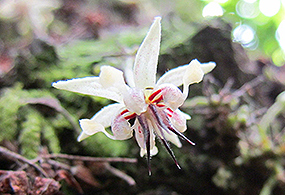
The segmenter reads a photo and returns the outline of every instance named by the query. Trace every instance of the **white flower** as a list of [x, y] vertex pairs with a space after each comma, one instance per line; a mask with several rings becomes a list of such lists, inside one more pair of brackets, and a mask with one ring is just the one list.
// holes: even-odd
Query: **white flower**
[[[90, 119], [84, 119], [80, 120], [80, 125], [83, 130], [77, 140], [80, 141], [98, 132], [102, 132], [111, 139], [118, 140], [124, 140], [132, 137], [134, 130], [136, 139], [141, 149], [141, 156], [146, 154], [149, 166], [150, 157], [158, 152], [155, 142], [155, 136], [161, 141], [174, 160], [177, 166], [179, 166], [169, 145], [168, 140], [177, 146], [182, 147], [178, 137], [182, 138], [194, 145], [195, 144], [182, 134], [186, 129], [186, 121], [191, 117], [178, 109], [184, 102], [187, 97], [189, 84], [200, 82], [205, 74], [211, 71], [215, 66], [214, 62], [202, 64], [197, 60], [193, 60], [188, 64], [171, 70], [167, 72], [156, 82], [156, 74], [160, 44], [161, 34], [161, 30], [160, 17], [156, 17], [147, 35], [138, 50], [132, 72], [134, 74], [128, 78], [129, 85], [125, 84], [123, 72], [111, 66], [102, 66], [99, 77], [92, 77], [78, 78], [65, 81], [60, 81], [53, 83], [53, 87], [80, 93], [85, 94], [103, 97], [116, 101], [117, 103], [106, 106], [97, 113]], [[112, 134], [109, 133], [104, 129], [111, 126]], [[177, 87], [183, 85], [183, 92]], [[134, 119], [133, 125], [128, 121]]]
[[47, 30], [47, 26], [52, 22], [54, 17], [52, 11], [60, 6], [60, 2], [57, 0], [2, 0], [0, 3], [0, 17], [6, 19], [14, 20], [18, 22], [17, 24], [18, 30], [20, 34], [25, 34], [32, 29], [34, 33], [40, 36], [45, 35]]

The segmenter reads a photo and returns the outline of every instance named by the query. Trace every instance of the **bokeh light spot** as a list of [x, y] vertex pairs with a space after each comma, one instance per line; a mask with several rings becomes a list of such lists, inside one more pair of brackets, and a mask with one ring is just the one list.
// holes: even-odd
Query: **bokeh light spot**
[[249, 0], [246, 1], [243, 0], [239, 1], [236, 5], [236, 11], [239, 16], [243, 18], [253, 18], [257, 17], [260, 12], [259, 13], [258, 3], [255, 1], [248, 2]]
[[222, 16], [223, 14], [223, 10], [221, 6], [222, 5], [218, 5], [220, 4], [216, 2], [210, 2], [210, 3], [206, 5], [203, 9], [202, 14], [203, 17], [209, 17], [218, 16]]
[[276, 32], [276, 38], [279, 43], [280, 46], [285, 53], [285, 20], [283, 20], [279, 25]]
[[263, 14], [268, 17], [271, 17], [277, 14], [280, 9], [281, 5], [281, 4], [280, 0], [260, 0], [259, 4], [259, 8], [262, 14]]
[[257, 37], [255, 35], [255, 31], [249, 26], [245, 24], [242, 24], [235, 28], [233, 32], [234, 41], [237, 42], [241, 43], [243, 46], [251, 49], [255, 49], [256, 48], [258, 43], [257, 41]]

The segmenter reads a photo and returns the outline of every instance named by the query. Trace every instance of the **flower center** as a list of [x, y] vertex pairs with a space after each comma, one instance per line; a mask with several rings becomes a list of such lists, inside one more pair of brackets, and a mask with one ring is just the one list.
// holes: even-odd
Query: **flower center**
[[[154, 135], [159, 139], [173, 159], [178, 167], [180, 167], [177, 162], [168, 142], [171, 137], [179, 137], [185, 140], [194, 146], [195, 144], [179, 131], [175, 128], [171, 122], [174, 112], [173, 108], [168, 106], [169, 101], [174, 103], [178, 102], [181, 93], [178, 88], [174, 87], [170, 87], [166, 87], [155, 90], [151, 87], [147, 88], [143, 91], [136, 89], [130, 89], [130, 95], [126, 97], [125, 102], [127, 108], [121, 111], [120, 114], [129, 124], [134, 129], [143, 137], [143, 148], [146, 149], [148, 164], [150, 159], [150, 151], [153, 147], [151, 143]], [[141, 112], [135, 112], [133, 108], [138, 108], [140, 107], [144, 107], [144, 109], [137, 109]], [[133, 124], [135, 125], [131, 124], [131, 119], [135, 119], [137, 121]]]
[[153, 92], [153, 88], [146, 88], [145, 91], [145, 98], [146, 104], [150, 105], [151, 104], [155, 105], [159, 107], [164, 107], [165, 105], [164, 103], [163, 105], [163, 100], [162, 89], [159, 89]]

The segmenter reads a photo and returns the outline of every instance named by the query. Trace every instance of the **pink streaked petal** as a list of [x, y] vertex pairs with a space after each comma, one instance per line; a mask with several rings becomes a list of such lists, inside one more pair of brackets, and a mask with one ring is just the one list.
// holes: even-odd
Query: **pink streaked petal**
[[174, 85], [172, 84], [163, 84], [157, 87], [160, 91], [161, 89], [161, 93], [163, 98], [163, 103], [167, 106], [171, 108], [173, 110], [175, 110], [184, 103], [184, 98], [182, 93], [180, 89]]
[[170, 119], [172, 124], [178, 131], [182, 132], [186, 131], [187, 127], [186, 120], [188, 120], [192, 118], [187, 114], [183, 112], [178, 109], [174, 111], [171, 118]]
[[160, 47], [161, 33], [161, 26], [160, 22], [161, 18], [160, 17], [156, 17], [147, 34], [145, 38], [140, 46], [136, 55], [133, 72], [134, 70], [134, 76], [135, 86], [139, 88], [143, 89], [147, 87], [153, 87], [155, 84], [158, 59], [159, 51]]
[[137, 121], [136, 119], [133, 129], [134, 127], [135, 133], [135, 137], [138, 144], [140, 148], [144, 148], [145, 150], [145, 142], [142, 128], [141, 127]]
[[99, 78], [100, 77], [86, 77], [82, 78], [78, 78], [67, 80], [58, 81], [53, 83], [52, 82], [52, 86], [56, 88], [65, 90], [79, 93], [89, 95], [102, 97], [113, 100], [117, 102], [122, 103], [123, 101], [123, 96], [121, 92], [116, 88], [114, 87], [104, 88], [101, 84]]
[[133, 131], [130, 125], [126, 119], [119, 113], [118, 114], [114, 119], [112, 122], [111, 127], [112, 132], [115, 138], [115, 139], [119, 140], [123, 140], [131, 138], [133, 135]]

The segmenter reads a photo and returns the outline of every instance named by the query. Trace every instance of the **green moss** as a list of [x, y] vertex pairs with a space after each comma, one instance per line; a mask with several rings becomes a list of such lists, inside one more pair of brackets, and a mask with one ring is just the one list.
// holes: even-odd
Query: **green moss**
[[0, 116], [0, 141], [5, 140], [11, 140], [16, 136], [17, 132], [17, 117], [18, 109], [25, 104], [25, 103], [21, 101], [21, 99], [19, 95], [19, 91], [21, 90], [21, 85], [18, 85], [13, 88], [7, 89], [3, 91], [2, 92], [0, 100], [0, 111], [1, 109]]
[[51, 152], [54, 153], [59, 153], [61, 149], [60, 146], [59, 140], [56, 134], [55, 130], [56, 129], [49, 125], [48, 124], [47, 122], [43, 120], [44, 121], [42, 133], [43, 138], [48, 141], [48, 146]]
[[[55, 128], [54, 123], [50, 122], [55, 118], [53, 117], [45, 117], [37, 110], [33, 107], [29, 105], [32, 102], [37, 103], [41, 98], [48, 101], [48, 98], [52, 99], [53, 95], [49, 91], [37, 89], [38, 90], [26, 90], [22, 89], [23, 85], [19, 83], [13, 87], [2, 90], [0, 101], [0, 107], [1, 111], [0, 116], [0, 141], [5, 140], [12, 141], [18, 139], [21, 146], [21, 150], [22, 154], [28, 158], [33, 158], [37, 156], [39, 149], [42, 144], [42, 141], [46, 142], [51, 152], [57, 153], [60, 152], [60, 146], [58, 138], [55, 132]], [[65, 124], [69, 122], [63, 117], [58, 117], [61, 118], [61, 123], [65, 122]]]
[[41, 119], [39, 113], [34, 110], [28, 109], [25, 114], [26, 115], [25, 120], [22, 124], [21, 126], [21, 130], [19, 138], [19, 142], [21, 146], [21, 154], [30, 159], [35, 158], [38, 154], [39, 148], [40, 150], [41, 140], [41, 128], [42, 130]]
[[56, 134], [56, 129], [52, 125], [48, 119], [43, 117], [41, 113], [29, 106], [26, 106], [20, 110], [24, 121], [21, 124], [20, 134], [19, 137], [19, 141], [21, 148], [21, 153], [26, 157], [31, 159], [37, 157], [40, 147], [47, 146], [51, 153], [59, 153], [61, 149], [60, 146], [59, 140]]

